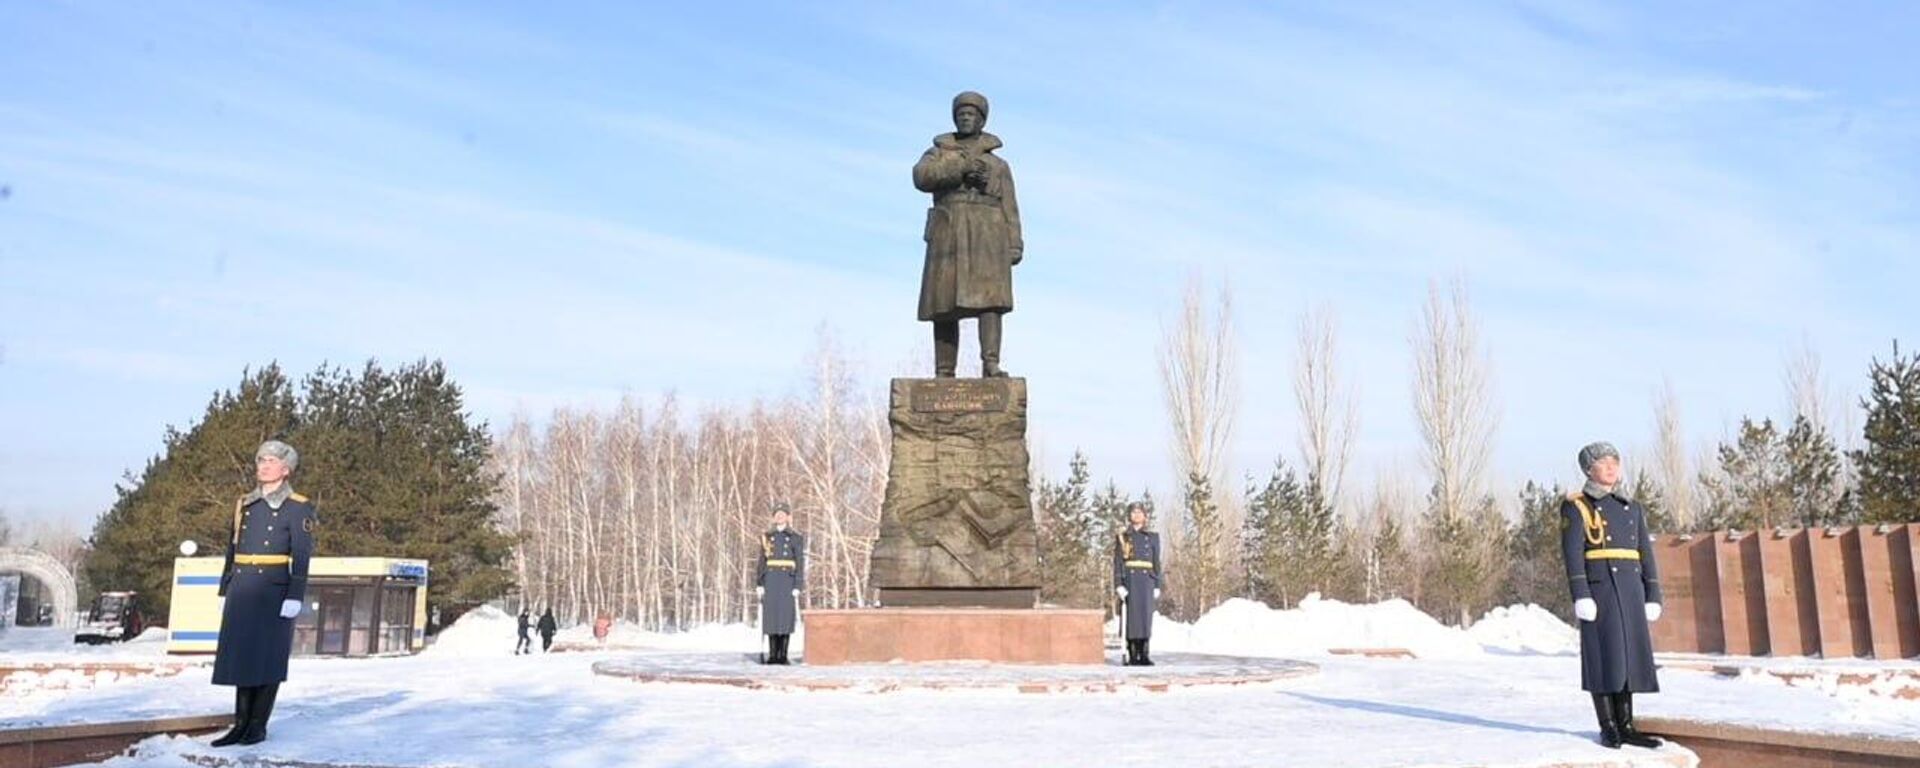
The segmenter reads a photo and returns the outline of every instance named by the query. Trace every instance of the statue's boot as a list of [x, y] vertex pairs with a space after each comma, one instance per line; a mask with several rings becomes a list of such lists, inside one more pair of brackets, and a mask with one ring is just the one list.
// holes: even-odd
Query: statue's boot
[[981, 313], [978, 318], [978, 334], [981, 348], [982, 372], [983, 377], [1006, 377], [1010, 375], [999, 366], [1002, 335], [1002, 314], [995, 312]]
[[935, 361], [935, 376], [941, 378], [952, 378], [956, 374], [959, 343], [959, 320], [935, 320], [933, 324]]

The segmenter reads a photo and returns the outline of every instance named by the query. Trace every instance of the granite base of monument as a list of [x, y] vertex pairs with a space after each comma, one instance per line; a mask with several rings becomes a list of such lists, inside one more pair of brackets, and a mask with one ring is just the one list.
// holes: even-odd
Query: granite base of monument
[[1027, 385], [1021, 378], [952, 379], [892, 379], [890, 390], [891, 457], [878, 535], [870, 560], [869, 580], [882, 606], [1033, 607], [1039, 582], [1037, 537], [1031, 504], [1026, 437]]
[[943, 607], [939, 608], [885, 608], [805, 611], [804, 663], [817, 666], [865, 663], [975, 661], [1016, 664], [1104, 664], [1103, 613], [1097, 610], [1041, 608], [1005, 609]]

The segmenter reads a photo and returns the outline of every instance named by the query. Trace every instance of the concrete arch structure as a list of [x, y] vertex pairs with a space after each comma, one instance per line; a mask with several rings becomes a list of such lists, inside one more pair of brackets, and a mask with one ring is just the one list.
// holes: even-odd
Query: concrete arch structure
[[78, 595], [76, 582], [71, 572], [55, 558], [38, 550], [21, 547], [0, 547], [0, 572], [19, 572], [44, 584], [53, 595], [54, 609], [54, 627], [72, 627], [77, 609]]

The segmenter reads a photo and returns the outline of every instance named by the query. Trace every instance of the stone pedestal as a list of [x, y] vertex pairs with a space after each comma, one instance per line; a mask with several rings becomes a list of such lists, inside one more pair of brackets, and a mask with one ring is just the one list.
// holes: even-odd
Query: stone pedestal
[[878, 608], [806, 611], [805, 664], [816, 666], [867, 663], [951, 661], [965, 660], [1023, 664], [1104, 664], [1103, 612], [1071, 609]]
[[1030, 498], [1026, 428], [1027, 386], [1021, 378], [937, 379], [893, 379], [890, 390], [891, 458], [878, 538], [871, 556], [869, 579], [882, 606], [963, 606], [1031, 608], [1036, 604], [1039, 582], [1037, 540]]

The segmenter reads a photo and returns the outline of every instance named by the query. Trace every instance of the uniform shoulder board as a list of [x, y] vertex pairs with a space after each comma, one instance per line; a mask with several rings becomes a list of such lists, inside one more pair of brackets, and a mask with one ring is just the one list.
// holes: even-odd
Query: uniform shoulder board
[[1567, 492], [1564, 497], [1564, 500], [1568, 502], [1578, 502], [1583, 495], [1581, 491], [1576, 490]]
[[301, 503], [309, 503], [309, 498], [297, 492], [289, 492], [289, 498], [293, 501]]

